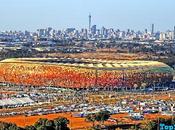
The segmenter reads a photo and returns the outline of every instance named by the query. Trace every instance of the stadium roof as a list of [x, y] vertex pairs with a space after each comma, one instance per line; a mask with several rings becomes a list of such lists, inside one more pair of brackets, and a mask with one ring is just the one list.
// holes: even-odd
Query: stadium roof
[[82, 59], [72, 58], [14, 58], [12, 59], [7, 59], [0, 62], [1, 64], [6, 63], [4, 64], [13, 63], [35, 64], [46, 65], [51, 65], [66, 66], [72, 67], [89, 68], [103, 70], [142, 70], [150, 72], [165, 73], [172, 73], [173, 71], [173, 69], [167, 65], [161, 62], [156, 61], [152, 61], [128, 60], [108, 60], [90, 59], [86, 59], [80, 58]]

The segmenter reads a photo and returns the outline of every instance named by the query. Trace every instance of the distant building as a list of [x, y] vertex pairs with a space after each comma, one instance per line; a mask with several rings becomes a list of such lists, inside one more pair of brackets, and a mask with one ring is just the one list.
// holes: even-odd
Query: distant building
[[145, 31], [146, 35], [148, 32], [148, 30], [146, 28]]
[[153, 37], [154, 33], [154, 24], [152, 24], [151, 29], [151, 34]]
[[166, 39], [169, 40], [174, 40], [174, 32], [172, 31], [168, 31], [166, 34]]
[[174, 41], [175, 39], [175, 25], [174, 27]]
[[39, 38], [40, 37], [44, 37], [45, 35], [45, 31], [46, 33], [45, 29], [38, 29], [37, 31], [38, 33]]
[[91, 28], [91, 32], [94, 36], [96, 33], [97, 29], [96, 25], [93, 25]]
[[91, 30], [91, 18], [92, 18], [90, 13], [89, 16], [89, 33]]
[[67, 28], [66, 31], [68, 33], [74, 32], [76, 29], [74, 28]]
[[161, 32], [160, 35], [159, 39], [160, 41], [164, 41], [166, 38], [166, 37], [165, 33]]
[[106, 38], [107, 36], [107, 29], [104, 27], [103, 26], [101, 30], [102, 38]]

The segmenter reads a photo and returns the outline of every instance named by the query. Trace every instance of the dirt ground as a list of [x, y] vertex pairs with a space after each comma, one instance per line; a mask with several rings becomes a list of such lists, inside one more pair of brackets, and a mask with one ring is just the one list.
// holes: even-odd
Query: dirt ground
[[[58, 117], [65, 117], [70, 120], [69, 128], [70, 127], [72, 129], [84, 129], [92, 126], [92, 123], [88, 122], [85, 121], [85, 118], [82, 118], [72, 117], [72, 114], [70, 113], [59, 113], [57, 114], [53, 114], [38, 116], [32, 116], [28, 117], [24, 116], [18, 116], [10, 117], [0, 118], [0, 121], [14, 123], [21, 127], [26, 127], [24, 126], [32, 125], [40, 118], [44, 118], [51, 119], [51, 120]], [[142, 123], [148, 120], [151, 120], [158, 119], [158, 117], [169, 118], [171, 118], [167, 116], [163, 116], [158, 114], [150, 114], [146, 115], [144, 120], [142, 121], [134, 121], [130, 119], [128, 114], [126, 113], [122, 113], [124, 114], [116, 114], [111, 116], [111, 118], [115, 119], [121, 124], [135, 124]], [[108, 125], [117, 124], [114, 122], [110, 121], [106, 121], [105, 124]]]

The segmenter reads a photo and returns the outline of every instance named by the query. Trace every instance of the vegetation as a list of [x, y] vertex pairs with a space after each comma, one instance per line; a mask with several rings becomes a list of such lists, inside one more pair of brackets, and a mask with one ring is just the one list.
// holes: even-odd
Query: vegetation
[[10, 123], [0, 122], [0, 130], [26, 130], [22, 128], [21, 128], [14, 124]]
[[57, 118], [53, 120], [49, 120], [45, 118], [41, 118], [32, 126], [27, 126], [24, 128], [19, 127], [16, 125], [15, 124], [9, 123], [0, 122], [0, 130], [70, 130], [67, 125], [69, 124], [69, 120], [68, 119], [63, 117], [58, 117], [60, 118]]
[[86, 121], [91, 122], [92, 122], [93, 128], [95, 126], [96, 116], [96, 114], [88, 114], [86, 117]]
[[174, 124], [175, 120], [175, 118], [169, 118], [167, 119], [163, 118], [159, 118], [156, 120], [146, 122], [148, 123], [142, 124], [141, 123], [141, 127], [140, 125], [141, 129], [146, 130], [154, 130], [159, 128], [160, 127], [159, 124], [162, 123], [166, 125], [170, 125]]
[[[86, 121], [92, 122], [92, 128], [93, 130], [97, 130], [100, 129], [101, 126], [104, 125], [104, 121], [107, 121], [110, 117], [110, 112], [108, 111], [100, 111], [100, 112], [93, 114], [95, 113], [87, 115], [86, 117]], [[100, 125], [95, 126], [95, 122], [99, 122]]]
[[[134, 130], [155, 130], [160, 128], [159, 124], [171, 125], [174, 124], [175, 120], [175, 118], [157, 118], [159, 119], [151, 120], [150, 120], [144, 123], [135, 125], [136, 126], [132, 126], [129, 128], [127, 129]], [[93, 124], [93, 125], [90, 130], [101, 130], [102, 127], [104, 127], [104, 121], [108, 120], [110, 116], [109, 112], [107, 111], [101, 111], [101, 112], [94, 114], [90, 114], [86, 117], [86, 121], [92, 122]], [[114, 129], [119, 127], [120, 128], [126, 127], [125, 126], [123, 123], [120, 127], [117, 123], [116, 125], [110, 127]], [[96, 124], [95, 126], [95, 122], [98, 122], [97, 126]], [[106, 128], [108, 127], [107, 125]]]
[[99, 111], [101, 112], [97, 113], [96, 117], [96, 121], [97, 121], [101, 122], [99, 123], [103, 125], [105, 123], [103, 122], [108, 120], [110, 116], [110, 112], [108, 111]]

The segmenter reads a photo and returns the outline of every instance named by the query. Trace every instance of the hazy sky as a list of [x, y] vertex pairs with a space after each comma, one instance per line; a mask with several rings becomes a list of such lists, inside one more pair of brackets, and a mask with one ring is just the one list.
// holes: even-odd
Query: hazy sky
[[129, 28], [131, 29], [142, 30], [146, 28], [150, 29], [153, 22], [155, 25], [155, 29], [164, 31], [170, 29], [172, 30], [175, 23], [175, 0], [0, 0], [0, 31], [9, 30], [35, 30], [39, 28], [44, 28], [50, 26], [56, 29], [63, 29], [69, 27], [83, 28], [88, 27], [88, 14], [91, 13], [92, 15], [92, 23], [98, 25], [96, 26], [100, 28], [102, 26], [108, 27], [112, 27], [116, 29], [121, 29], [123, 30]]

